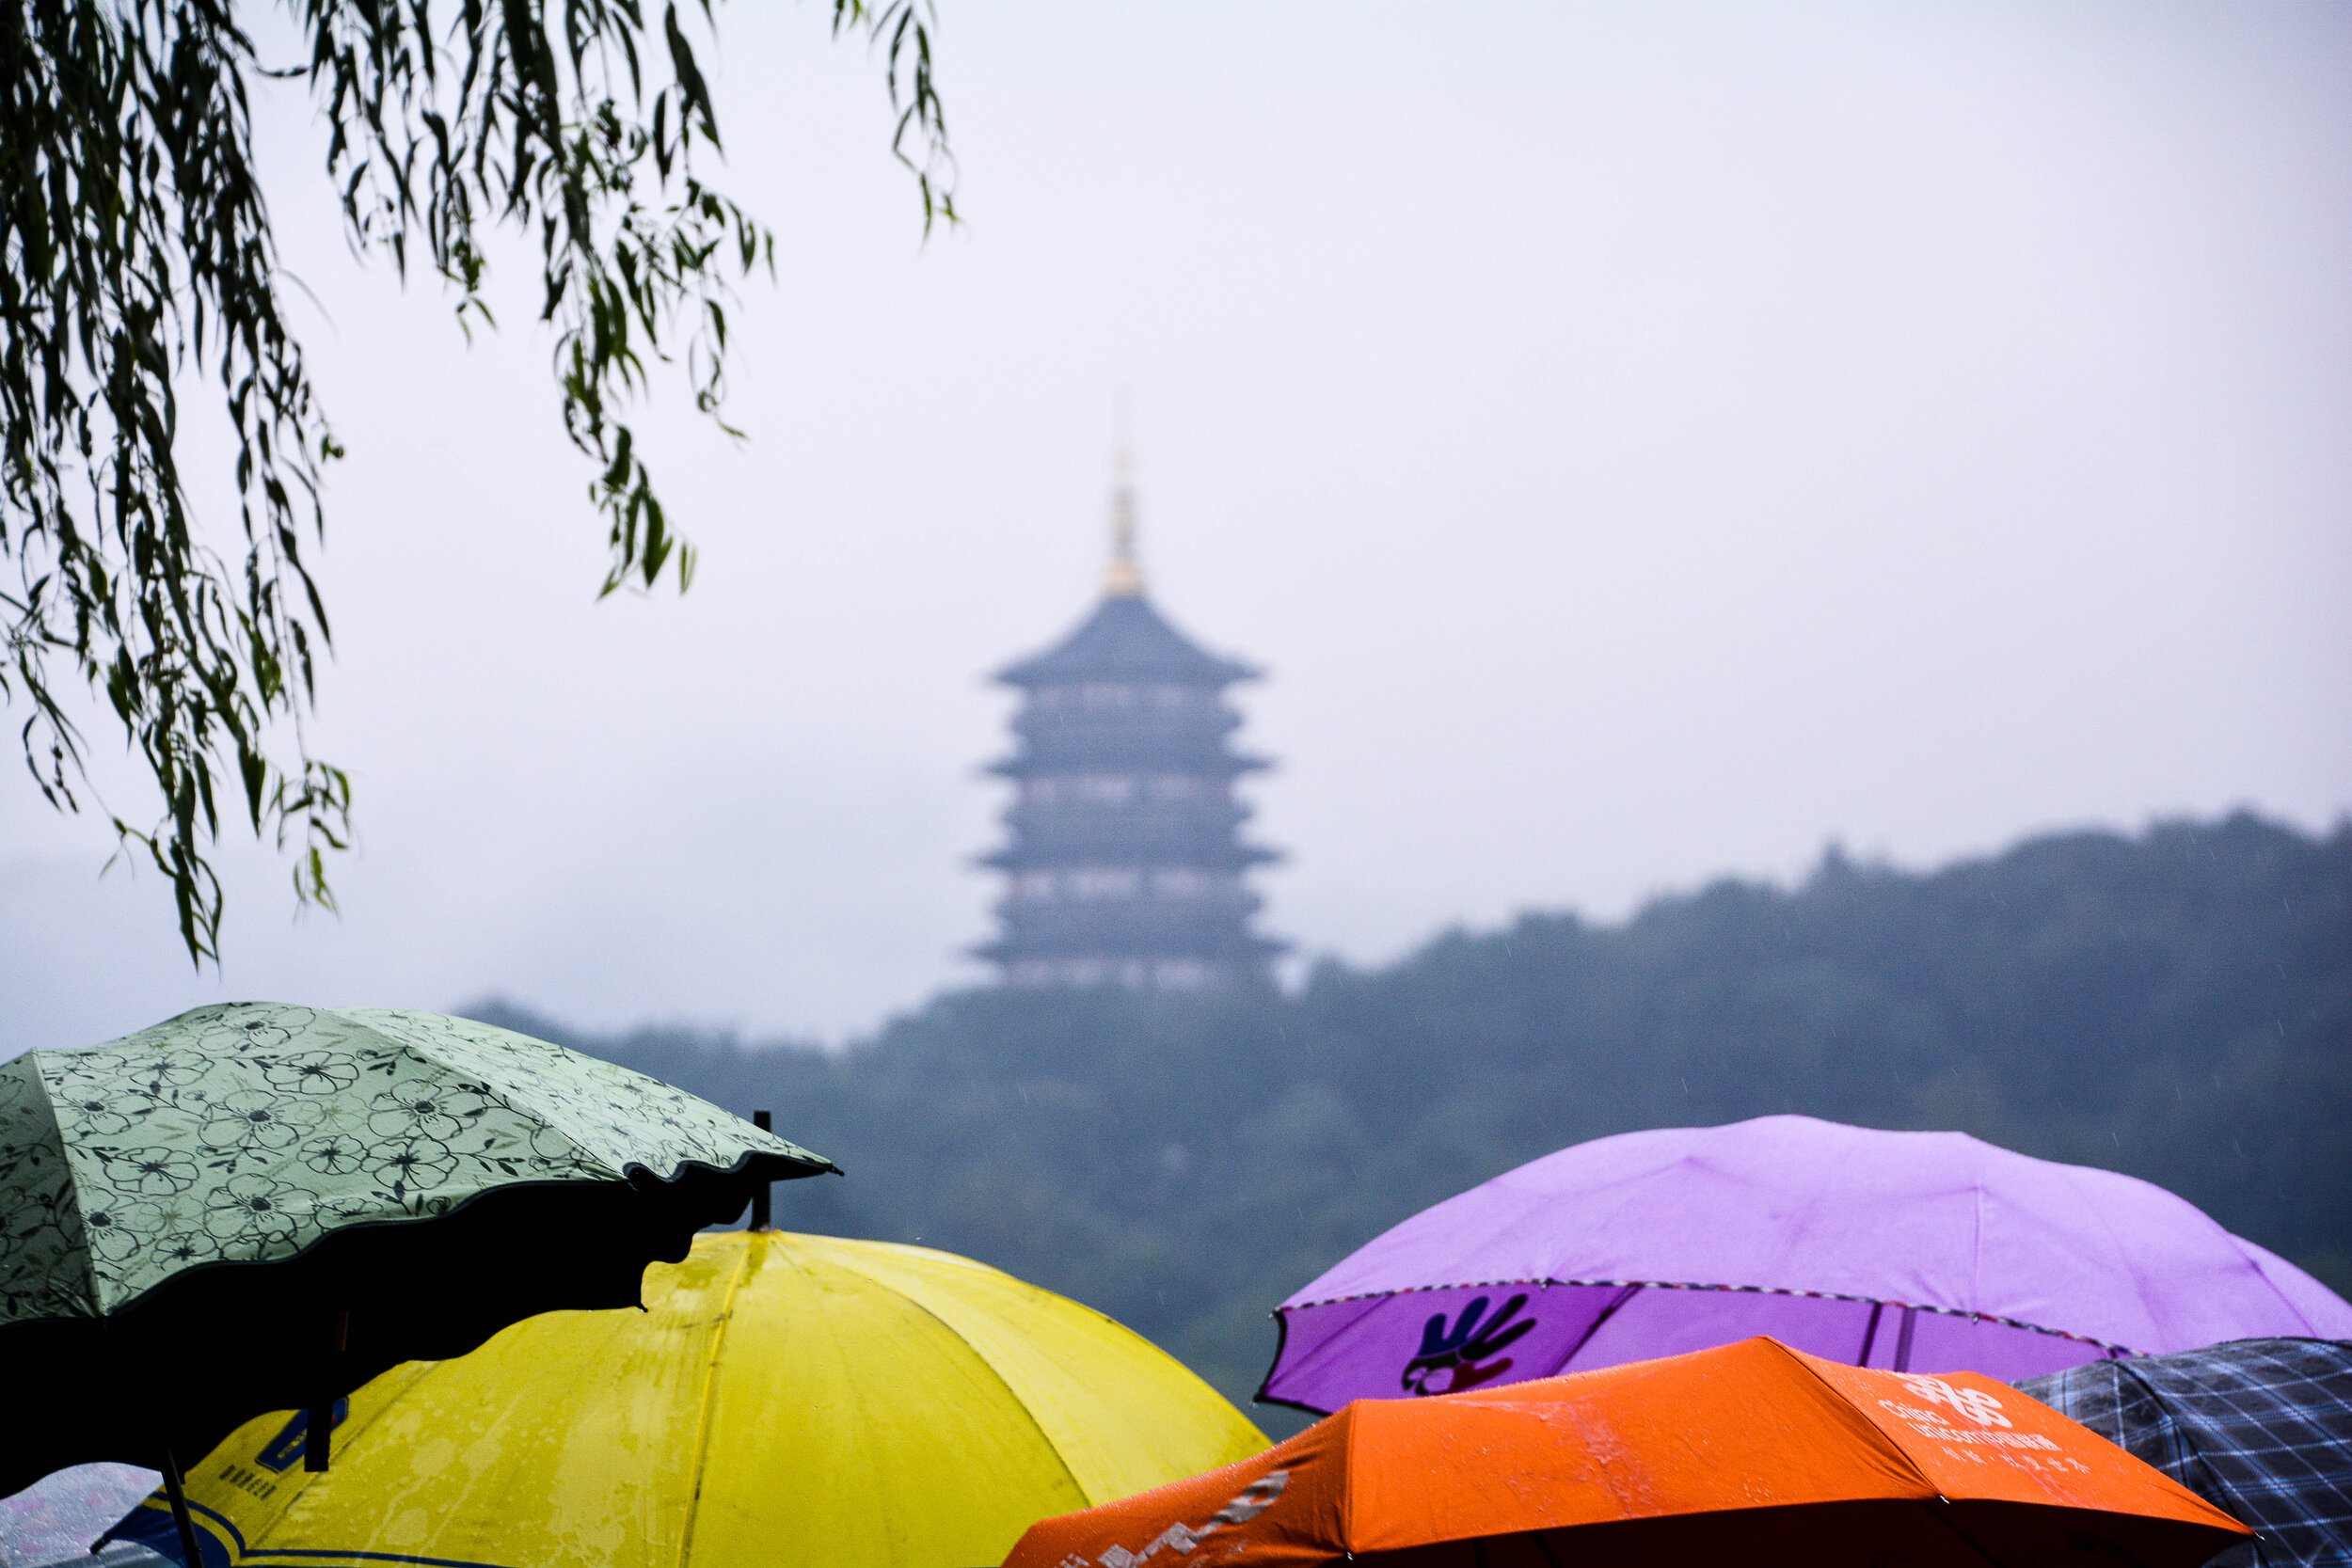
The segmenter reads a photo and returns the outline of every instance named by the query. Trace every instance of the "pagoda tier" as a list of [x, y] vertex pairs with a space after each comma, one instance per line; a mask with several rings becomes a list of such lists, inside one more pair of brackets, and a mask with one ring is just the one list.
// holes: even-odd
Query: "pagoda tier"
[[1083, 749], [1047, 741], [989, 765], [987, 772], [1020, 781], [1054, 778], [1099, 776], [1121, 777], [1139, 782], [1181, 778], [1210, 778], [1222, 784], [1272, 766], [1266, 759], [1213, 749], [1140, 741], [1130, 750], [1111, 744], [1089, 745]]
[[1260, 674], [1253, 667], [1205, 653], [1175, 630], [1144, 597], [1123, 531], [1105, 597], [1089, 619], [1062, 642], [997, 674], [1025, 699], [1011, 726], [1018, 749], [990, 769], [1018, 785], [1016, 799], [1003, 816], [1010, 840], [982, 861], [1007, 875], [998, 939], [976, 949], [1009, 984], [1120, 985], [1158, 990], [1205, 990], [1260, 972], [1283, 946], [1248, 930], [1262, 901], [1242, 884], [1245, 871], [1279, 857], [1237, 836], [1250, 811], [1232, 795], [1234, 780], [1269, 764], [1231, 749], [1241, 717], [1223, 699], [1224, 689]]
[[[1274, 851], [1236, 841], [1233, 829], [1247, 810], [1231, 805], [1219, 812], [1169, 813], [1115, 809], [1082, 813], [1063, 809], [1016, 808], [1004, 817], [1013, 832], [1013, 842], [983, 858], [982, 863], [1006, 871], [1046, 870], [1064, 865], [1167, 865], [1237, 871], [1279, 859]], [[1224, 819], [1221, 832], [1214, 825], [1216, 818]]]

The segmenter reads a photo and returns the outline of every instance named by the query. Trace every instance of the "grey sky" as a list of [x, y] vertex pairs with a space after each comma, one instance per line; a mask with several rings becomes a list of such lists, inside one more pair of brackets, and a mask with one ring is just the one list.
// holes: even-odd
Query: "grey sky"
[[1135, 388], [1146, 567], [1162, 608], [1207, 644], [1267, 664], [1245, 740], [1279, 757], [1256, 832], [1294, 859], [1263, 879], [1271, 931], [1360, 960], [1390, 958], [1443, 924], [1569, 905], [1601, 916], [1718, 872], [1794, 876], [1832, 839], [1912, 864], [1997, 847], [2027, 830], [2254, 805], [2315, 828], [2352, 804], [2352, 13], [2340, 6], [1037, 6], [942, 2], [941, 66], [971, 224], [925, 246], [871, 62], [825, 41], [822, 7], [724, 8], [719, 90], [731, 191], [782, 230], [782, 285], [745, 290], [735, 415], [755, 438], [739, 451], [678, 418], [661, 421], [673, 499], [706, 554], [691, 595], [594, 605], [601, 539], [560, 431], [521, 267], [508, 268], [504, 335], [468, 351], [439, 296], [345, 256], [298, 94], [263, 109], [288, 260], [324, 304], [310, 342], [347, 443], [324, 575], [340, 638], [316, 732], [358, 781], [363, 850], [340, 871], [345, 915], [292, 920], [280, 867], [236, 849], [223, 977], [190, 974], [154, 877], [94, 879], [107, 835], [0, 789], [0, 1046], [87, 1043], [222, 994], [440, 1008], [493, 990], [584, 1022], [681, 1017], [838, 1037], [960, 977], [993, 889], [967, 859], [991, 845], [1005, 699], [980, 674], [1063, 632], [1089, 605], [1100, 566], [1112, 388]]

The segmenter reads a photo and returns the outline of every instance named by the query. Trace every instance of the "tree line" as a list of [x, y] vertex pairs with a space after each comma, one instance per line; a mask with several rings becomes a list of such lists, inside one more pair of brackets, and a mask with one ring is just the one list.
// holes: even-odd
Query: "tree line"
[[1247, 1402], [1273, 1349], [1270, 1307], [1344, 1254], [1415, 1211], [1545, 1152], [1612, 1132], [1794, 1112], [1883, 1128], [1953, 1128], [2032, 1155], [2118, 1169], [2162, 1184], [2352, 1295], [2352, 822], [2315, 837], [2243, 812], [2217, 821], [2035, 836], [1998, 855], [1920, 873], [1855, 862], [1833, 848], [1796, 887], [1730, 879], [1653, 901], [1621, 924], [1529, 912], [1501, 930], [1450, 930], [1384, 968], [1318, 962], [1295, 991], [1265, 984], [1207, 997], [974, 990], [945, 993], [837, 1053], [675, 1026], [592, 1037], [496, 1001], [466, 1011], [613, 1059], [738, 1109], [772, 1108], [780, 1130], [840, 1161], [850, 1175], [779, 1187], [776, 1222], [790, 1227], [918, 1243], [973, 1256], [1104, 1310], [1168, 1348], [1237, 1402]]

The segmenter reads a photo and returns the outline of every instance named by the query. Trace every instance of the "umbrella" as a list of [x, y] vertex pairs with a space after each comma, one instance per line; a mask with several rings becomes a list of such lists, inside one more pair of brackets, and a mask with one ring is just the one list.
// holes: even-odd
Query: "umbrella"
[[40, 1568], [87, 1557], [92, 1544], [121, 1513], [153, 1490], [161, 1478], [154, 1471], [128, 1465], [102, 1462], [57, 1470], [13, 1496], [0, 1499], [0, 1568]]
[[[516, 1324], [463, 1360], [399, 1367], [352, 1395], [331, 1474], [309, 1475], [292, 1464], [304, 1417], [280, 1413], [248, 1423], [193, 1470], [190, 1482], [210, 1568], [246, 1561], [353, 1568], [390, 1560], [516, 1568], [728, 1568], [770, 1562], [866, 1568], [994, 1563], [1033, 1519], [1132, 1494], [1263, 1449], [1266, 1440], [1239, 1412], [1170, 1357], [1101, 1314], [970, 1260], [919, 1247], [755, 1230], [704, 1235], [684, 1263], [647, 1271], [646, 1311], [556, 1312]], [[183, 1561], [160, 1505], [140, 1509], [117, 1530]]]
[[2190, 1568], [2249, 1533], [2208, 1503], [2098, 1437], [2003, 1386], [1967, 1372], [1940, 1377], [1849, 1369], [1760, 1338], [1710, 1351], [1426, 1401], [1363, 1400], [1255, 1459], [1140, 1497], [1035, 1525], [1006, 1560], [1006, 1568], [1297, 1568], [1346, 1559], [1402, 1568], [1613, 1568], [1620, 1563], [1815, 1564], [1821, 1568], [1982, 1568], [1989, 1563]]
[[1856, 1365], [1927, 1371], [1970, 1369], [2010, 1381], [2110, 1355], [2183, 1350], [2225, 1338], [2279, 1334], [2352, 1337], [2352, 1307], [2308, 1275], [2156, 1186], [2116, 1173], [2030, 1159], [1954, 1132], [1885, 1132], [1783, 1115], [1717, 1128], [1661, 1130], [1598, 1139], [1541, 1158], [1411, 1217], [1354, 1253], [1278, 1307], [1282, 1338], [1259, 1397], [1323, 1414], [1354, 1398], [1438, 1393], [1617, 1364], [1771, 1334], [1808, 1353]]
[[[439, 1015], [382, 1009], [329, 1010], [256, 1003], [206, 1006], [96, 1049], [30, 1052], [0, 1065], [0, 1341], [15, 1417], [0, 1429], [0, 1494], [65, 1465], [99, 1459], [144, 1462], [176, 1482], [174, 1455], [202, 1452], [261, 1410], [324, 1404], [403, 1360], [461, 1354], [512, 1321], [553, 1307], [634, 1305], [646, 1262], [684, 1257], [694, 1230], [733, 1216], [766, 1180], [830, 1169], [830, 1163], [660, 1083], [512, 1032]], [[325, 1423], [308, 1462], [325, 1463]]]
[[2102, 1362], [2025, 1381], [2022, 1390], [2128, 1450], [2259, 1530], [2259, 1541], [2232, 1549], [2217, 1565], [2352, 1565], [2352, 1342], [2275, 1338], [2229, 1342], [2200, 1350], [2125, 1361]]

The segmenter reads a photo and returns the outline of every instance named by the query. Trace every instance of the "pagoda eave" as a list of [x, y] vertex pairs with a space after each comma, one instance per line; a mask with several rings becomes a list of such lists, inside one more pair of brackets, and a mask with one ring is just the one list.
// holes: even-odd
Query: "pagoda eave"
[[1014, 781], [1074, 775], [1179, 775], [1228, 780], [1274, 768], [1272, 760], [1251, 754], [1192, 752], [1188, 753], [1144, 754], [1094, 752], [1079, 754], [1041, 755], [1026, 752], [984, 765], [984, 772]]
[[1109, 867], [1132, 868], [1178, 867], [1236, 872], [1280, 862], [1285, 856], [1279, 851], [1246, 845], [1220, 845], [1199, 848], [1162, 844], [1107, 843], [1089, 845], [1015, 843], [976, 858], [975, 863], [1008, 872]]
[[1101, 957], [1146, 960], [1173, 958], [1251, 965], [1262, 964], [1293, 949], [1292, 942], [1253, 935], [1244, 935], [1232, 942], [1194, 948], [1174, 948], [1149, 941], [1124, 941], [1086, 933], [1074, 933], [1067, 939], [1047, 941], [1007, 936], [967, 948], [970, 955], [998, 964], [1011, 964], [1026, 959], [1070, 960]]

